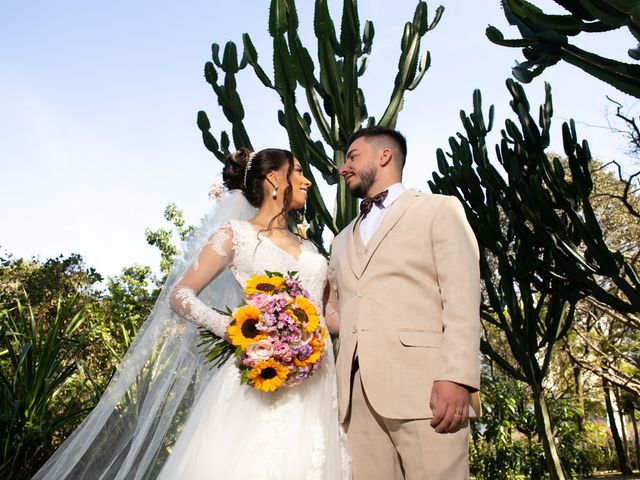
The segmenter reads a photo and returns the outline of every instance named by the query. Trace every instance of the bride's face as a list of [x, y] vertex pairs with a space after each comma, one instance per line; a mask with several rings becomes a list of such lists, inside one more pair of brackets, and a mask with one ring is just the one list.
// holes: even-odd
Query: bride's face
[[[299, 161], [294, 157], [294, 166], [289, 179], [289, 183], [291, 187], [291, 200], [289, 205], [289, 209], [300, 209], [305, 205], [308, 195], [308, 191], [312, 184], [304, 175]], [[288, 165], [283, 167], [285, 178], [288, 169]]]

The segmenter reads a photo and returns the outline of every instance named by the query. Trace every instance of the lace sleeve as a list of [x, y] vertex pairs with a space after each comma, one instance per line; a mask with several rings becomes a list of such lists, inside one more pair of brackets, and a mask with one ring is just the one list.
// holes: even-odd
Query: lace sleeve
[[223, 226], [211, 235], [192, 264], [172, 289], [169, 298], [170, 305], [173, 310], [195, 324], [212, 332], [219, 337], [224, 337], [230, 320], [229, 316], [220, 314], [202, 302], [197, 296], [207, 284], [223, 271], [232, 261], [234, 252], [233, 233], [229, 226]]

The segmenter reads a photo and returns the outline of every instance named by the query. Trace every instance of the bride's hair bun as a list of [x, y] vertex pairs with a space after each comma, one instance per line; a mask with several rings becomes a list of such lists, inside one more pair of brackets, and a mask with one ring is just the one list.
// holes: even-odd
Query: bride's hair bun
[[231, 154], [226, 158], [222, 173], [223, 177], [223, 183], [229, 190], [238, 189], [244, 190], [245, 188], [244, 182], [246, 166], [252, 153], [248, 148], [242, 147]]

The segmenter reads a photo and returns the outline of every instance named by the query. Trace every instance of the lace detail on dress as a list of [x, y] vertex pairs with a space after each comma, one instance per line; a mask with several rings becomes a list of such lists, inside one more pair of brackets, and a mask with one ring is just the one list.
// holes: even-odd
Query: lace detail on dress
[[307, 471], [306, 480], [322, 480], [325, 475], [324, 467], [326, 460], [326, 447], [325, 430], [319, 421], [317, 421], [310, 431], [313, 438], [313, 450], [311, 458], [311, 469]]
[[188, 287], [181, 287], [179, 286], [172, 291], [171, 296], [171, 307], [178, 313], [193, 323], [210, 331], [220, 337], [224, 337], [231, 317], [220, 314], [207, 306], [201, 301], [197, 297], [194, 290]]
[[207, 243], [215, 253], [221, 256], [227, 256], [227, 253], [224, 249], [224, 244], [230, 237], [229, 233], [224, 229], [220, 229], [213, 234], [212, 234]]
[[[257, 437], [258, 443], [263, 449], [262, 455], [263, 461], [256, 465], [254, 472], [254, 479], [275, 480], [280, 480], [280, 470], [282, 462], [286, 461], [287, 443], [291, 435], [290, 429], [294, 426], [287, 419], [294, 407], [292, 403], [288, 401], [288, 397], [284, 394], [270, 406], [266, 407], [261, 416], [261, 422], [254, 433]], [[273, 399], [265, 399], [267, 402]]]
[[296, 258], [276, 245], [267, 237], [259, 234], [248, 221], [232, 220], [227, 225], [231, 227], [234, 247], [234, 259], [229, 268], [242, 286], [254, 274], [262, 274], [266, 271], [275, 271], [274, 266], [278, 266], [277, 271], [284, 273], [291, 271], [298, 271], [298, 278], [308, 291], [315, 302], [320, 305], [326, 279], [327, 267], [327, 260], [318, 252], [313, 243], [305, 240], [301, 241], [299, 258]]
[[[230, 229], [228, 224], [224, 224], [223, 226], [212, 234], [207, 241], [204, 248], [210, 247], [213, 252], [221, 257], [226, 257], [230, 254], [225, 249], [225, 244], [230, 238]], [[200, 267], [200, 255], [197, 255], [193, 262], [192, 268], [197, 271]], [[236, 249], [233, 247], [232, 251]]]
[[339, 427], [339, 436], [340, 448], [342, 471], [342, 475], [344, 479], [351, 479], [351, 474], [352, 462], [349, 448], [348, 443], [347, 436], [341, 424]]

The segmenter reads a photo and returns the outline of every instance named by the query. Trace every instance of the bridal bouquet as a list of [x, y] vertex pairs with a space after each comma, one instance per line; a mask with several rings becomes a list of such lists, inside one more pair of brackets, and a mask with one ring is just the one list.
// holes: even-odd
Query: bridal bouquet
[[309, 293], [303, 288], [293, 271], [285, 275], [277, 272], [266, 272], [263, 276], [253, 275], [244, 287], [245, 299], [240, 306], [230, 313], [232, 317], [227, 333], [229, 344], [210, 333], [204, 333], [205, 339], [204, 344], [208, 344], [207, 359], [218, 365], [234, 354], [243, 382], [258, 390], [267, 392], [296, 385], [310, 376], [321, 367], [328, 331], [320, 325], [318, 309], [310, 299]]

